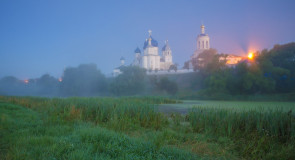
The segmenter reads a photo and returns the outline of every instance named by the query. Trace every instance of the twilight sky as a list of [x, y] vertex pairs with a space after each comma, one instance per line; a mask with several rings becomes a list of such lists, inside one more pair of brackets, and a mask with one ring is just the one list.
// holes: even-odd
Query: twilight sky
[[209, 0], [197, 1], [181, 0], [177, 1], [167, 0], [99, 0], [32, 0], [28, 1], [20, 0], [0, 0], [0, 78], [11, 75], [21, 79], [36, 78], [46, 73], [58, 77], [62, 76], [63, 69], [69, 66], [75, 67], [83, 63], [95, 63], [102, 72], [108, 75], [120, 64], [119, 57], [124, 56], [128, 64], [132, 62], [137, 45], [142, 50], [143, 44], [148, 35], [148, 29], [152, 30], [152, 36], [158, 41], [160, 49], [164, 44], [164, 40], [168, 39], [172, 50], [173, 60], [182, 67], [184, 62], [190, 58], [196, 48], [196, 38], [200, 31], [201, 22], [206, 26], [206, 31], [209, 35], [211, 47], [217, 49], [219, 53], [231, 53], [244, 56], [249, 51], [253, 51], [271, 47], [275, 44], [283, 44], [295, 41], [295, 0]]

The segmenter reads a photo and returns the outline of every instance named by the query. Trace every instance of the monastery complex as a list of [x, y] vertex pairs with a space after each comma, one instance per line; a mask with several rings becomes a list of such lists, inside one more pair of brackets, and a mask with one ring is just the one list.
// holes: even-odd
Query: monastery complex
[[[199, 54], [206, 50], [210, 50], [210, 39], [209, 35], [205, 33], [205, 26], [201, 24], [200, 30], [201, 28], [201, 33], [197, 37], [197, 45], [196, 43], [197, 48], [194, 52], [189, 61], [189, 68], [185, 69], [175, 69], [176, 66], [173, 61], [172, 51], [167, 39], [165, 42], [165, 44], [159, 52], [158, 42], [152, 37], [152, 32], [153, 31], [149, 30], [149, 37], [144, 41], [143, 50], [143, 54], [140, 49], [137, 47], [134, 52], [135, 57], [133, 61], [130, 65], [134, 66], [138, 66], [144, 68], [148, 71], [147, 74], [179, 74], [186, 73], [194, 71], [191, 63], [192, 59], [197, 58], [199, 62], [203, 60], [198, 58]], [[220, 57], [219, 61], [220, 60], [226, 60], [226, 64], [232, 66], [236, 64], [243, 59], [242, 57], [234, 55], [227, 55], [227, 57]], [[125, 60], [122, 56], [120, 60], [121, 61], [121, 65], [113, 70], [113, 76], [116, 76], [121, 73], [120, 68], [125, 66]], [[160, 53], [158, 53], [161, 52], [161, 56]]]

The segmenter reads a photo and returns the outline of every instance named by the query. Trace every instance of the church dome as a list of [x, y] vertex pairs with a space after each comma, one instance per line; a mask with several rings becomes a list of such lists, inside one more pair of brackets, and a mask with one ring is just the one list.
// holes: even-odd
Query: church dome
[[171, 50], [171, 49], [168, 43], [168, 39], [165, 43], [166, 43], [162, 49], [162, 51], [166, 51]]
[[[151, 40], [151, 46], [154, 47], [158, 47], [158, 42], [150, 36]], [[144, 43], [143, 49], [146, 49], [148, 45], [148, 38]]]
[[137, 47], [134, 52], [135, 53], [141, 53], [141, 50]]
[[208, 36], [208, 34], [199, 34], [198, 37], [201, 37]]
[[198, 37], [205, 37], [209, 35], [205, 33], [205, 26], [202, 24], [200, 28], [201, 28], [201, 34], [198, 35]]

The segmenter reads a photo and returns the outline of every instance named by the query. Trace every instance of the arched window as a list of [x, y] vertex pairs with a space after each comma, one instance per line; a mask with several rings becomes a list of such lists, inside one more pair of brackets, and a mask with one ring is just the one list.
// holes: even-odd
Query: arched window
[[204, 41], [202, 41], [202, 49], [206, 48], [204, 46]]
[[206, 43], [206, 48], [209, 49], [209, 45], [207, 40]]
[[199, 50], [201, 46], [200, 41], [199, 40], [198, 47]]

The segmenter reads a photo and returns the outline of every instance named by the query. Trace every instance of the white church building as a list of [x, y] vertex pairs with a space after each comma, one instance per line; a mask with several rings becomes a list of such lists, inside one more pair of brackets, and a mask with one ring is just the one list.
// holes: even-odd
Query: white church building
[[149, 30], [149, 37], [145, 40], [143, 48], [143, 55], [141, 55], [141, 52], [139, 48], [138, 47], [135, 51], [135, 58], [132, 65], [135, 65], [140, 66], [146, 69], [151, 71], [158, 70], [169, 70], [170, 66], [173, 65], [172, 56], [172, 52], [167, 40], [166, 39], [165, 44], [161, 51], [162, 51], [162, 56], [159, 55], [159, 50], [158, 43], [151, 35], [151, 30]]
[[[196, 58], [200, 61], [203, 59], [198, 57], [203, 51], [210, 49], [210, 39], [209, 35], [205, 33], [205, 26], [202, 24], [200, 28], [201, 32], [197, 37], [196, 41], [197, 41], [196, 45], [197, 49], [194, 52], [189, 61], [189, 65], [187, 69], [183, 69], [171, 70], [170, 66], [174, 65], [173, 61], [172, 52], [167, 40], [166, 39], [165, 44], [161, 50], [162, 54], [160, 56], [159, 51], [158, 43], [151, 35], [152, 31], [149, 29], [149, 37], [145, 41], [143, 47], [143, 52], [137, 47], [135, 51], [135, 56], [133, 61], [131, 65], [141, 67], [146, 69], [148, 75], [172, 74], [180, 74], [185, 73], [194, 72], [192, 64], [192, 60]], [[219, 61], [220, 60], [226, 60], [226, 64], [232, 66], [236, 65], [240, 61], [242, 60], [242, 57], [230, 54], [227, 54], [226, 57], [220, 57]], [[121, 73], [120, 68], [126, 64], [124, 64], [125, 60], [121, 57], [121, 66], [113, 70], [113, 75], [116, 76]]]
[[[172, 52], [167, 39], [161, 51], [162, 53], [160, 56], [159, 51], [158, 43], [151, 35], [152, 31], [150, 29], [149, 32], [149, 36], [145, 41], [143, 47], [143, 54], [142, 54], [140, 49], [137, 47], [134, 52], [135, 57], [131, 65], [136, 66], [138, 66], [144, 68], [148, 71], [149, 74], [159, 72], [167, 72], [170, 68], [171, 65], [173, 65], [173, 61]], [[121, 73], [120, 68], [125, 65], [125, 60], [123, 57], [119, 60], [121, 61], [121, 66], [114, 69], [113, 72], [113, 76], [117, 76]], [[122, 64], [122, 59], [124, 59], [123, 62]]]

